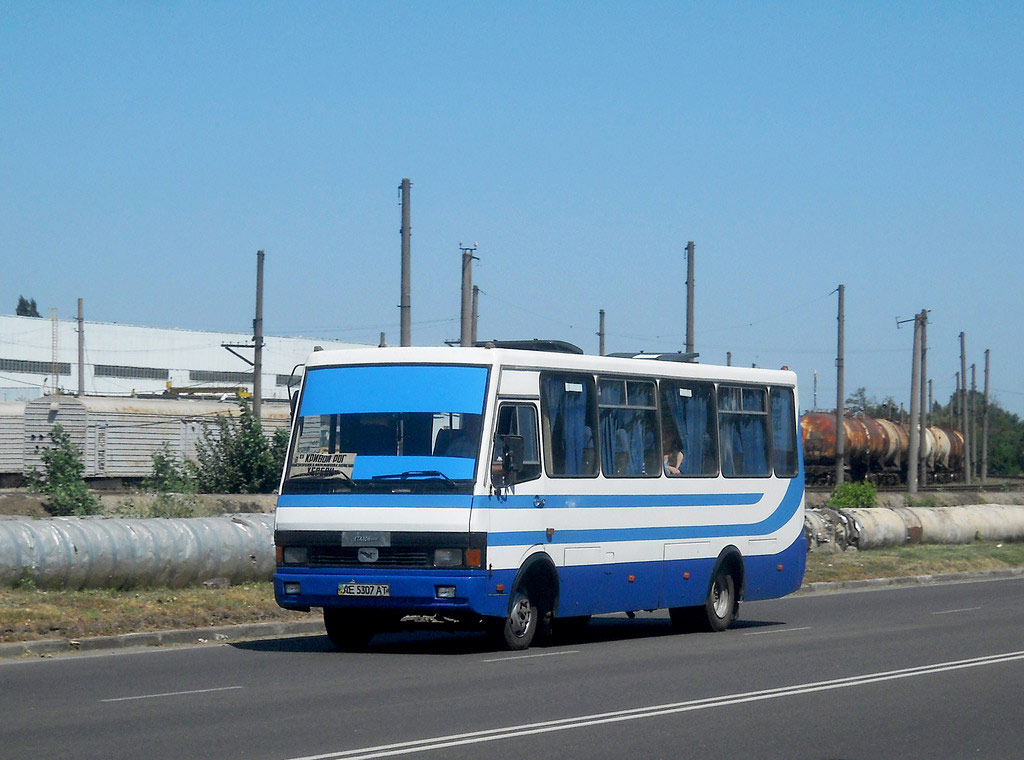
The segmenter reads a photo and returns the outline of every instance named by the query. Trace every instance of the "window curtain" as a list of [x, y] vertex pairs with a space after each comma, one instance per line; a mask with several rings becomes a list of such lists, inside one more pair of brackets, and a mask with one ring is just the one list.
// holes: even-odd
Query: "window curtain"
[[[740, 417], [739, 433], [742, 444], [743, 458], [743, 475], [768, 475], [766, 425], [768, 417], [764, 414], [745, 414]], [[764, 396], [758, 392], [748, 392], [743, 395], [743, 410], [764, 412]]]
[[[616, 454], [628, 452], [629, 448], [629, 434], [616, 435], [621, 427], [617, 415], [617, 410], [611, 409], [601, 409], [600, 430], [600, 440], [603, 471], [607, 474], [616, 474]], [[601, 389], [600, 404], [622, 404], [626, 401], [622, 396], [622, 383], [601, 383]]]
[[[567, 378], [562, 377], [549, 380], [545, 383], [544, 392], [548, 410], [548, 421], [552, 435], [554, 454], [557, 450], [555, 436], [559, 430], [559, 422], [561, 422], [561, 440], [564, 456], [564, 467], [559, 474], [574, 475], [584, 474], [584, 449], [593, 446], [592, 435], [586, 423], [588, 385], [583, 381], [583, 393], [568, 392], [564, 389]], [[567, 382], [578, 382], [569, 378]]]

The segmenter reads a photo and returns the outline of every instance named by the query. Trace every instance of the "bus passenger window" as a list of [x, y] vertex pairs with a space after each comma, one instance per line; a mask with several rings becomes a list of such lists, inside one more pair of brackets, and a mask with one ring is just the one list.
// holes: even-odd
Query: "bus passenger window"
[[661, 380], [661, 417], [665, 473], [670, 476], [714, 476], [718, 474], [718, 451], [715, 414], [714, 387], [711, 383]]
[[614, 378], [601, 378], [598, 385], [602, 468], [605, 475], [611, 477], [656, 477], [661, 474], [662, 466], [658, 452], [655, 385], [653, 381], [630, 380]]
[[543, 423], [543, 440], [548, 472], [551, 476], [564, 477], [595, 476], [597, 472], [597, 458], [595, 454], [595, 442], [596, 414], [594, 384], [593, 378], [585, 375], [542, 373], [541, 378], [541, 408]]
[[721, 385], [718, 391], [718, 400], [722, 471], [726, 477], [767, 477], [770, 473], [768, 454], [768, 415], [766, 405], [766, 388], [729, 386]]
[[770, 396], [774, 473], [778, 477], [794, 477], [798, 472], [793, 390], [788, 388], [772, 388]]
[[503, 436], [517, 436], [523, 439], [523, 450], [522, 459], [512, 481], [503, 483], [510, 486], [513, 482], [522, 482], [535, 479], [540, 476], [540, 457], [536, 408], [531, 404], [505, 403], [499, 407], [494, 437], [492, 456], [492, 473], [499, 473], [502, 469], [504, 450]]

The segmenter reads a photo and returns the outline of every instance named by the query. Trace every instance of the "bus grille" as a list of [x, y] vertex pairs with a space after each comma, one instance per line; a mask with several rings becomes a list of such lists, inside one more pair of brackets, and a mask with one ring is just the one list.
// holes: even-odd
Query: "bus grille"
[[378, 549], [379, 555], [377, 561], [372, 563], [360, 562], [357, 556], [357, 548], [348, 547], [318, 545], [310, 547], [308, 566], [313, 567], [379, 567], [402, 568], [424, 568], [432, 566], [431, 552], [422, 547], [382, 547]]

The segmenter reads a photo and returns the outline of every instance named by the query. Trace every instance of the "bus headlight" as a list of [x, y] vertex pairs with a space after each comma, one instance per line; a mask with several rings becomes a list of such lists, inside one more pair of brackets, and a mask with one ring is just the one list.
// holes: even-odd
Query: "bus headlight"
[[292, 564], [299, 565], [306, 564], [308, 559], [308, 551], [307, 547], [301, 546], [283, 546], [281, 555], [283, 564]]
[[435, 567], [457, 567], [462, 565], [462, 549], [436, 549], [434, 552], [434, 561], [433, 563]]

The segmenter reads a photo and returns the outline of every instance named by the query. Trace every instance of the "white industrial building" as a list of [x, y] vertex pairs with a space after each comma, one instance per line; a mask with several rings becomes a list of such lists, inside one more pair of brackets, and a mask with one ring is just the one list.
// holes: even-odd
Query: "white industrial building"
[[[220, 388], [228, 391], [240, 388], [253, 391], [253, 368], [240, 356], [253, 359], [252, 334], [196, 331], [86, 321], [82, 322], [83, 348], [80, 358], [78, 321], [0, 315], [0, 401], [28, 401], [53, 392], [76, 394], [79, 389], [79, 368], [81, 359], [84, 394], [92, 396], [144, 396], [171, 393], [188, 393], [190, 389], [205, 389], [208, 393]], [[261, 379], [263, 399], [287, 399], [287, 383], [295, 365], [303, 363], [316, 344], [328, 348], [358, 347], [354, 344], [323, 339], [264, 336]], [[234, 349], [238, 356], [223, 346], [250, 346]]]

